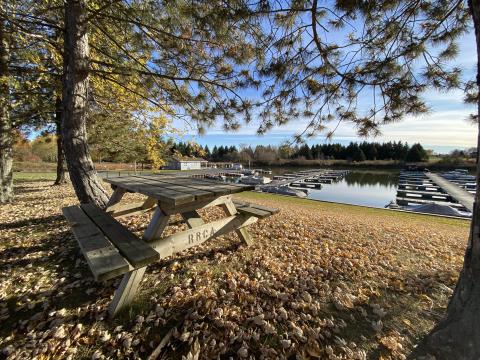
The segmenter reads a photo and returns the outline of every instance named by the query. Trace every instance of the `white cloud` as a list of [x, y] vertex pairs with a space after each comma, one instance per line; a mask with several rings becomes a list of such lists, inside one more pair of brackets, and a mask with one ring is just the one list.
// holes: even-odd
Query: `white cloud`
[[[464, 109], [456, 110], [435, 111], [418, 117], [407, 116], [403, 121], [382, 126], [381, 130], [382, 134], [376, 138], [367, 139], [367, 140], [384, 141], [402, 141], [410, 143], [421, 142], [419, 143], [437, 146], [442, 146], [471, 147], [476, 146], [477, 128], [466, 120], [472, 111], [466, 107]], [[306, 125], [305, 121], [300, 122], [291, 122], [284, 126], [273, 129], [264, 136], [258, 139], [263, 143], [275, 143], [282, 139], [286, 139], [291, 135], [304, 129]], [[334, 135], [333, 141], [338, 140], [358, 141], [363, 139], [358, 138], [355, 128], [350, 124], [345, 123], [340, 125]], [[251, 124], [241, 128], [238, 132], [228, 133], [228, 135], [235, 135], [239, 137], [250, 136], [256, 134], [256, 126]], [[220, 136], [226, 134], [220, 127], [208, 129], [207, 134]], [[316, 140], [321, 141], [325, 140], [325, 135], [319, 135]], [[194, 135], [190, 130], [189, 135]]]
[[434, 112], [418, 117], [407, 116], [404, 121], [383, 126], [381, 140], [400, 140], [404, 141], [435, 145], [445, 145], [463, 147], [467, 147], [476, 146], [477, 129], [476, 126], [468, 122], [467, 118], [471, 112], [468, 108], [461, 110], [451, 110]]

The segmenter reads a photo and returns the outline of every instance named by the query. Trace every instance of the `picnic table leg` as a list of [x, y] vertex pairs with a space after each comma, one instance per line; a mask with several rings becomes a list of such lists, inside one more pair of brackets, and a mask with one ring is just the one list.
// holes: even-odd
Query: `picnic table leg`
[[143, 209], [148, 209], [153, 207], [157, 204], [157, 200], [155, 198], [149, 197], [144, 201], [144, 202], [142, 206]]
[[[115, 316], [121, 309], [130, 304], [137, 291], [147, 267], [143, 267], [129, 272], [125, 274], [118, 288], [110, 305], [108, 310], [111, 317]], [[167, 225], [170, 216], [163, 213], [161, 209], [157, 207], [154, 213], [151, 221], [144, 233], [143, 238], [146, 241], [150, 241], [154, 239], [159, 238]]]
[[198, 212], [194, 210], [195, 211], [191, 211], [183, 213], [181, 215], [185, 222], [188, 224], [189, 228], [192, 228], [203, 225], [204, 223], [203, 219], [201, 217]]
[[117, 218], [125, 217], [126, 216], [130, 216], [142, 213], [149, 211], [157, 205], [157, 200], [148, 196], [143, 202], [128, 203], [120, 206], [120, 201], [114, 204], [109, 206], [106, 210], [108, 212], [113, 216]]
[[[241, 240], [249, 246], [253, 244], [253, 240], [246, 227], [243, 227], [236, 230], [235, 231]], [[231, 216], [237, 214], [238, 212], [232, 200], [227, 200], [222, 206], [227, 215]]]
[[122, 188], [118, 187], [117, 187], [112, 194], [108, 202], [105, 210], [108, 211], [110, 207], [120, 202], [126, 192], [126, 190]]

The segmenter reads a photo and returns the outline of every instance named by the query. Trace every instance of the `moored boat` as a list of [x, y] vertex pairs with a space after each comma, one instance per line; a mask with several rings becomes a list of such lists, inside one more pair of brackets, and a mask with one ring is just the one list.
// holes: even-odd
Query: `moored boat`
[[269, 177], [257, 176], [245, 176], [241, 178], [240, 178], [239, 182], [243, 184], [252, 185], [262, 185], [270, 183], [272, 181]]

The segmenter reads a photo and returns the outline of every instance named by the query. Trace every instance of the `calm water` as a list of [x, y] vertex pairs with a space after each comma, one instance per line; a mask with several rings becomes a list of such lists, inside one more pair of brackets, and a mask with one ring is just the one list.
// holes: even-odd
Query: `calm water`
[[[322, 184], [322, 189], [313, 189], [309, 190], [308, 198], [312, 199], [359, 205], [378, 207], [382, 208], [396, 198], [397, 185], [399, 171], [394, 171], [356, 170], [352, 170], [345, 178], [337, 182], [330, 184]], [[290, 168], [288, 169], [277, 169], [273, 170], [275, 175], [285, 173], [290, 173], [298, 170]]]

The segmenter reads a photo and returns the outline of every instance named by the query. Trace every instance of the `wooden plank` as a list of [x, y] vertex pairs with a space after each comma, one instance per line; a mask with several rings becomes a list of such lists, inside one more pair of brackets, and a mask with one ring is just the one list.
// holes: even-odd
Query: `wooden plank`
[[[244, 191], [254, 190], [255, 186], [251, 185], [229, 182], [225, 182], [213, 179], [204, 178], [198, 177], [190, 177], [184, 176], [179, 179], [190, 179], [191, 181], [195, 181], [200, 184], [205, 184], [211, 186], [213, 183], [215, 187], [220, 187], [228, 189], [232, 193]], [[173, 178], [178, 179], [179, 177]]]
[[117, 221], [108, 214], [93, 204], [89, 203], [90, 204], [82, 204], [81, 207], [85, 212], [107, 237], [117, 248], [122, 255], [135, 267], [139, 267], [144, 266], [159, 259], [158, 253], [157, 253], [148, 245], [137, 237]]
[[237, 211], [241, 213], [249, 214], [253, 216], [255, 216], [262, 219], [268, 217], [272, 215], [272, 214], [273, 213], [262, 210], [251, 207], [247, 207], [243, 206], [241, 207], [237, 207]]
[[161, 203], [159, 205], [162, 210], [165, 214], [171, 215], [179, 213], [183, 213], [199, 209], [205, 208], [222, 205], [227, 201], [231, 200], [231, 195], [226, 195], [217, 198], [213, 200], [208, 200], [193, 202], [188, 204], [184, 204], [176, 206], [173, 206]]
[[201, 189], [197, 189], [183, 185], [181, 182], [175, 181], [175, 179], [167, 180], [159, 178], [154, 179], [142, 176], [134, 176], [141, 181], [149, 185], [172, 190], [177, 191], [195, 196], [195, 200], [200, 200], [215, 197], [215, 193], [209, 190], [207, 191]]
[[151, 197], [168, 204], [173, 205], [177, 205], [184, 204], [195, 201], [195, 196], [191, 194], [187, 194], [166, 188], [162, 188], [157, 186], [153, 186], [141, 181], [135, 177], [119, 177], [121, 178], [104, 179], [108, 182], [124, 189], [145, 195]]
[[242, 184], [230, 183], [224, 183], [217, 181], [208, 179], [200, 178], [196, 178], [197, 181], [208, 184], [214, 184], [220, 186], [228, 186], [232, 194], [233, 193], [254, 190], [256, 186]]
[[244, 188], [249, 185], [235, 183], [229, 182], [225, 182], [212, 179], [202, 178], [182, 178], [183, 180], [187, 180], [198, 185], [209, 186], [211, 187], [212, 185], [217, 188], [217, 187], [229, 191], [233, 190], [234, 191]]
[[261, 205], [253, 203], [249, 203], [236, 200], [233, 201], [233, 202], [236, 207], [241, 207], [243, 206], [250, 207], [265, 211], [270, 212], [272, 215], [278, 213], [279, 211], [279, 209], [268, 207]]
[[[224, 186], [220, 183], [217, 185], [212, 186], [212, 184], [208, 184], [198, 181], [194, 178], [175, 178], [168, 181], [183, 185], [184, 186], [200, 190], [203, 190], [213, 192], [217, 196], [227, 195], [231, 193], [231, 187]], [[166, 179], [162, 181], [167, 181]]]
[[121, 187], [126, 189], [131, 192], [138, 193], [154, 198], [158, 200], [166, 203], [177, 204], [186, 203], [194, 201], [194, 196], [176, 191], [173, 191], [169, 189], [164, 189], [146, 184], [138, 179], [133, 177], [126, 177], [124, 178], [109, 179], [105, 181], [115, 182], [117, 187]]
[[190, 186], [197, 186], [211, 190], [216, 189], [220, 195], [224, 195], [233, 193], [238, 192], [238, 188], [243, 188], [248, 185], [230, 183], [226, 183], [219, 181], [206, 179], [202, 178], [186, 177], [169, 177], [161, 176], [163, 177], [157, 175], [157, 179], [158, 178], [164, 181], [177, 182], [184, 184], [188, 184]]
[[255, 223], [258, 219], [255, 217], [240, 215], [234, 215], [229, 217], [222, 219], [197, 227], [178, 233], [159, 239], [155, 240], [150, 243], [154, 249], [160, 253], [161, 258], [167, 257], [179, 252], [200, 244], [208, 240], [238, 229], [243, 228], [251, 224]]
[[107, 240], [103, 234], [83, 211], [79, 206], [72, 206], [61, 209], [64, 215], [71, 225], [74, 234], [77, 241], [94, 277], [96, 281], [101, 281], [113, 278], [129, 271], [130, 267], [127, 261], [123, 258], [115, 247]]

